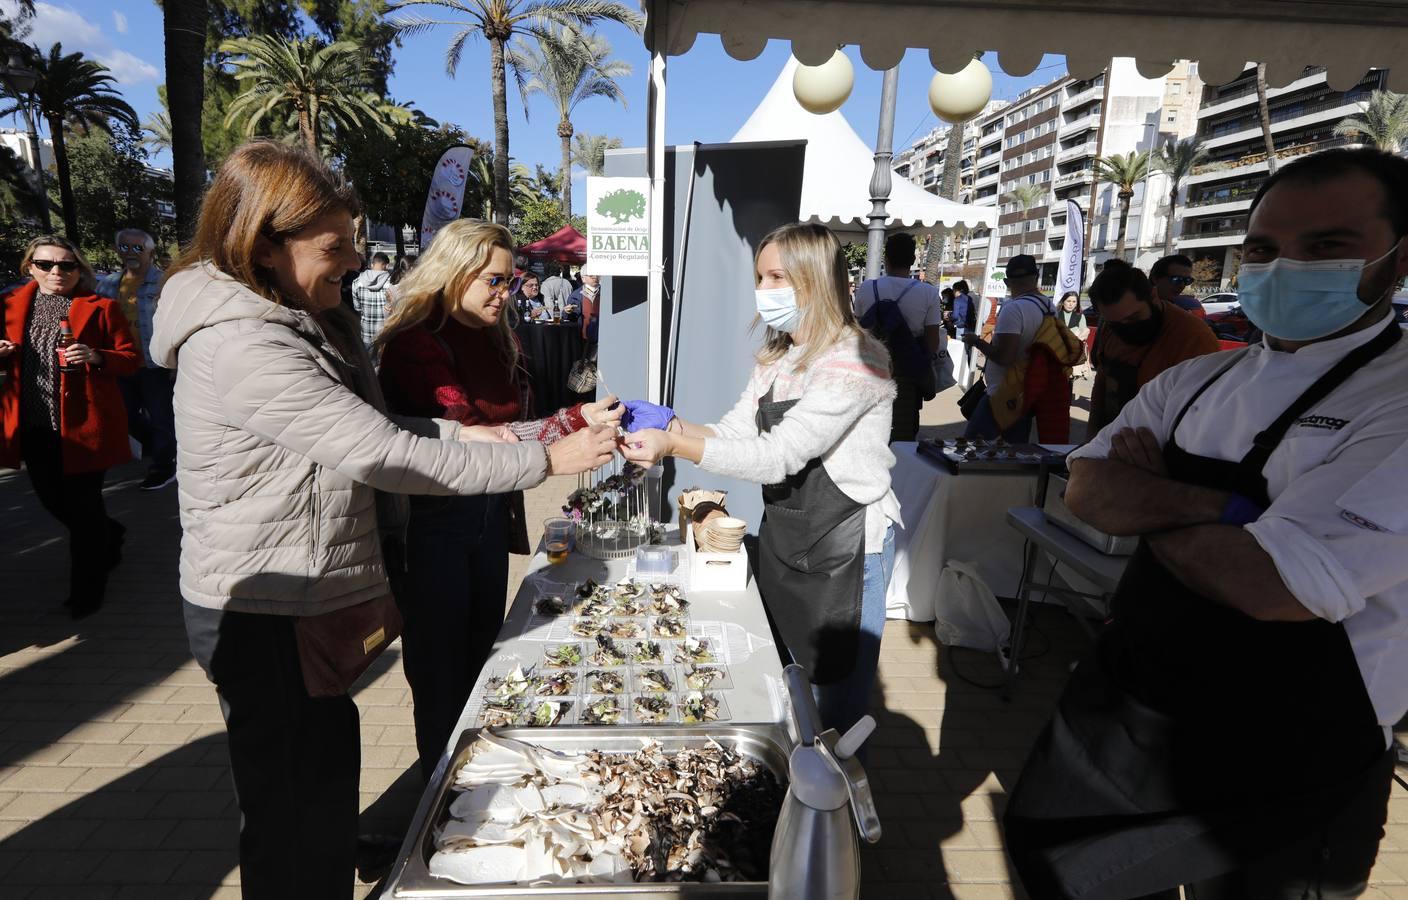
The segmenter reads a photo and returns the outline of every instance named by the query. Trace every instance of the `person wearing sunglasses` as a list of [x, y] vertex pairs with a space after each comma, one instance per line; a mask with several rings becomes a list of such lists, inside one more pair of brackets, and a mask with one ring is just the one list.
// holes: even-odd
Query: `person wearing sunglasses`
[[1194, 314], [1165, 299], [1142, 271], [1121, 260], [1111, 259], [1090, 285], [1089, 293], [1100, 318], [1090, 359], [1096, 374], [1092, 385], [1088, 436], [1092, 438], [1107, 424], [1113, 421], [1144, 385], [1166, 370], [1186, 360], [1218, 351], [1221, 347], [1214, 333]]
[[[377, 342], [381, 353], [380, 381], [392, 413], [457, 420], [465, 425], [498, 428], [507, 440], [542, 442], [551, 454], [576, 455], [579, 442], [597, 426], [610, 426], [612, 434], [624, 411], [612, 397], [563, 409], [541, 420], [527, 420], [531, 397], [520, 345], [506, 313], [519, 286], [514, 275], [514, 244], [509, 230], [499, 225], [461, 218], [440, 230], [398, 289], [397, 302]], [[423, 777], [428, 780], [495, 642], [503, 620], [510, 551], [529, 552], [521, 493], [482, 497], [411, 498], [405, 584], [395, 593], [404, 618], [403, 647], [406, 674], [412, 690], [417, 743]]]
[[1148, 277], [1161, 300], [1193, 314], [1200, 319], [1205, 319], [1206, 315], [1204, 307], [1196, 297], [1185, 292], [1193, 283], [1191, 258], [1181, 254], [1173, 254], [1156, 260], [1150, 268]]
[[176, 476], [176, 446], [173, 401], [174, 379], [172, 372], [155, 365], [149, 349], [164, 270], [154, 264], [155, 240], [141, 229], [125, 229], [116, 234], [115, 245], [123, 268], [99, 280], [97, 294], [117, 300], [142, 348], [145, 366], [132, 376], [119, 381], [127, 407], [129, 434], [140, 443], [150, 462], [147, 474], [139, 486], [141, 490], [157, 490], [174, 483]]
[[[76, 619], [86, 616], [102, 606], [108, 572], [119, 563], [125, 528], [107, 515], [102, 492], [105, 470], [130, 459], [126, 411], [117, 378], [134, 374], [142, 364], [142, 355], [116, 302], [96, 295], [94, 274], [76, 246], [63, 237], [52, 235], [32, 239], [20, 266], [33, 280], [0, 297], [0, 371], [10, 376], [0, 381], [0, 467], [18, 468], [22, 460], [41, 505], [69, 530], [70, 592], [65, 604]], [[58, 349], [65, 321], [75, 341], [64, 348], [62, 364]]]

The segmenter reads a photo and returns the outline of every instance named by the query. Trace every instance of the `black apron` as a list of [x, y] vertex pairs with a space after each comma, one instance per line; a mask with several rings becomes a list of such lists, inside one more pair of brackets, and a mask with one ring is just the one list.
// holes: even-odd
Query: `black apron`
[[[779, 484], [763, 486], [764, 516], [759, 532], [758, 580], [760, 592], [773, 623], [796, 662], [806, 668], [815, 684], [838, 682], [852, 672], [858, 651], [865, 556], [865, 506], [851, 499], [838, 488], [826, 472], [821, 459], [817, 458]], [[772, 387], [758, 404], [757, 424], [762, 433], [769, 432], [798, 401], [774, 402]]]
[[[1113, 621], [1071, 676], [1052, 721], [1039, 738], [1010, 798], [1005, 821], [1009, 849], [1026, 889], [1035, 897], [1128, 898], [1230, 872], [1309, 833], [1362, 784], [1385, 756], [1384, 738], [1344, 627], [1327, 621], [1263, 622], [1189, 591], [1141, 541], [1112, 602]], [[1190, 455], [1177, 444], [1177, 426], [1204, 391], [1244, 357], [1240, 353], [1199, 389], [1177, 418], [1163, 451], [1170, 478], [1241, 494], [1265, 509], [1270, 503], [1263, 467], [1296, 420], [1402, 337], [1395, 322], [1372, 340], [1349, 353], [1255, 438], [1245, 458], [1235, 462]]]

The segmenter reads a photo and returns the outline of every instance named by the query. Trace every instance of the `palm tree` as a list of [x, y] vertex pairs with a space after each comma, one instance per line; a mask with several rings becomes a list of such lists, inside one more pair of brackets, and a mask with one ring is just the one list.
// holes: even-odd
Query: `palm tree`
[[572, 152], [572, 163], [584, 169], [589, 176], [601, 176], [604, 172], [605, 154], [607, 150], [623, 147], [623, 141], [619, 138], [578, 132], [575, 136], [575, 145]]
[[1133, 151], [1125, 154], [1116, 154], [1096, 159], [1094, 168], [1098, 178], [1116, 187], [1120, 204], [1120, 213], [1115, 254], [1120, 259], [1124, 258], [1126, 228], [1130, 204], [1135, 188], [1148, 172], [1150, 164], [1150, 151]]
[[578, 105], [589, 98], [600, 97], [626, 104], [625, 96], [616, 79], [630, 75], [633, 67], [627, 62], [611, 59], [611, 47], [604, 37], [583, 32], [569, 24], [543, 30], [535, 48], [519, 37], [510, 48], [508, 59], [518, 81], [526, 113], [528, 97], [534, 93], [542, 93], [553, 103], [559, 115], [557, 134], [561, 143], [561, 199], [564, 216], [571, 217], [572, 115]]
[[1268, 174], [1275, 174], [1277, 167], [1276, 150], [1271, 125], [1267, 95], [1266, 68], [1266, 63], [1260, 63], [1256, 66], [1255, 75], [1255, 87], [1258, 104], [1259, 123], [1267, 156]]
[[1012, 202], [1018, 204], [1023, 214], [1035, 207], [1048, 196], [1045, 186], [1034, 184], [1018, 185], [1001, 198], [1006, 202]]
[[30, 168], [14, 151], [7, 147], [0, 147], [0, 215], [11, 222], [34, 215], [39, 208], [38, 195]]
[[510, 209], [499, 218], [497, 202], [498, 193], [496, 179], [498, 167], [492, 153], [475, 154], [471, 162], [463, 206], [465, 212], [478, 212], [485, 221], [500, 221], [506, 223], [511, 215], [514, 201], [535, 200], [539, 195], [534, 176], [524, 164], [508, 161], [509, 179], [506, 192], [510, 197]]
[[377, 107], [377, 97], [368, 94], [369, 79], [365, 50], [351, 40], [326, 45], [314, 37], [291, 40], [279, 37], [260, 36], [225, 40], [220, 46], [221, 52], [233, 55], [234, 76], [246, 86], [229, 106], [225, 120], [227, 127], [243, 117], [246, 136], [253, 136], [264, 119], [277, 115], [286, 115], [295, 122], [303, 145], [315, 155], [321, 152], [325, 120], [344, 130], [371, 125], [390, 135], [390, 129]]
[[390, 8], [399, 9], [415, 6], [433, 6], [459, 14], [464, 18], [443, 20], [408, 14], [397, 18], [392, 24], [403, 34], [414, 34], [443, 24], [455, 29], [445, 56], [447, 74], [454, 78], [465, 44], [471, 39], [482, 35], [490, 45], [490, 71], [495, 130], [494, 155], [494, 208], [505, 224], [511, 210], [509, 191], [509, 139], [506, 97], [506, 56], [508, 43], [516, 34], [527, 33], [542, 39], [550, 24], [586, 27], [600, 21], [620, 22], [638, 32], [643, 28], [643, 18], [623, 3], [606, 0], [396, 0]]
[[1387, 91], [1375, 90], [1361, 106], [1360, 112], [1341, 121], [1333, 131], [1337, 137], [1362, 137], [1379, 150], [1390, 153], [1398, 153], [1408, 141], [1408, 96]]
[[193, 232], [206, 175], [202, 135], [205, 51], [209, 14], [207, 0], [183, 0], [163, 3], [164, 59], [166, 73], [180, 73], [178, 77], [168, 78], [166, 99], [170, 117], [170, 143], [173, 165], [173, 197], [178, 235], [184, 239]]
[[143, 138], [143, 143], [157, 150], [169, 150], [172, 146], [172, 126], [169, 115], [164, 110], [152, 113], [142, 125], [142, 129], [148, 136]]
[[[65, 55], [59, 42], [51, 47], [47, 56], [36, 50], [30, 62], [37, 74], [33, 92], [39, 114], [48, 124], [58, 178], [66, 237], [76, 242], [79, 238], [75, 204], [65, 138], [65, 125], [75, 128], [86, 134], [95, 126], [105, 131], [111, 131], [111, 121], [115, 120], [134, 130], [139, 128], [136, 113], [111, 86], [115, 81], [108, 68], [78, 52]], [[0, 116], [11, 114], [17, 110], [11, 108], [0, 112]]]
[[1165, 256], [1172, 253], [1175, 212], [1182, 183], [1207, 157], [1207, 151], [1192, 138], [1180, 140], [1169, 138], [1156, 153], [1153, 162], [1155, 169], [1169, 176], [1169, 208], [1163, 250]]

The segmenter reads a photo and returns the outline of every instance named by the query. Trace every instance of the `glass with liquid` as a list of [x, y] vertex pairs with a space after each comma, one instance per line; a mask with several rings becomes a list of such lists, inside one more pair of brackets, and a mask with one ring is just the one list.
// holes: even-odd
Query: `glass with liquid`
[[571, 551], [575, 526], [572, 520], [559, 517], [546, 520], [544, 524], [545, 532], [544, 543], [548, 561], [555, 565], [566, 561]]

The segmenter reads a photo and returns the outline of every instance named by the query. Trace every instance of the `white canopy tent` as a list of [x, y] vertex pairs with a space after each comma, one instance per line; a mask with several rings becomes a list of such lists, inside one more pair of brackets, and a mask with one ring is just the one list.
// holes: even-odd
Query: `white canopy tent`
[[756, 59], [770, 39], [789, 40], [794, 57], [805, 64], [820, 65], [842, 44], [858, 46], [865, 64], [880, 71], [896, 66], [908, 48], [925, 48], [937, 70], [953, 73], [965, 67], [977, 50], [995, 50], [999, 67], [1018, 76], [1032, 73], [1045, 53], [1065, 54], [1069, 73], [1078, 78], [1094, 77], [1115, 56], [1134, 57], [1146, 78], [1166, 74], [1176, 59], [1198, 60], [1201, 79], [1210, 84], [1226, 83], [1241, 73], [1249, 62], [1265, 62], [1270, 86], [1286, 86], [1311, 65], [1325, 66], [1330, 87], [1344, 91], [1373, 67], [1390, 68], [1389, 87], [1408, 93], [1408, 65], [1396, 65], [1408, 47], [1408, 0], [1183, 0], [1175, 5], [1163, 0], [640, 0], [647, 17], [645, 40], [652, 55], [647, 110], [647, 171], [652, 179], [648, 368], [651, 399], [661, 397], [664, 199], [666, 57], [686, 53], [700, 34], [718, 34], [727, 53], [739, 60]]
[[[803, 109], [792, 91], [792, 79], [799, 62], [791, 58], [763, 100], [730, 142], [807, 140], [800, 217], [836, 230], [864, 232], [871, 208], [870, 182], [874, 166], [872, 149], [859, 137], [839, 110], [819, 116]], [[902, 178], [894, 178], [887, 207], [890, 226], [929, 230], [962, 227], [995, 227], [998, 213], [996, 206], [966, 205], [943, 199]]]

